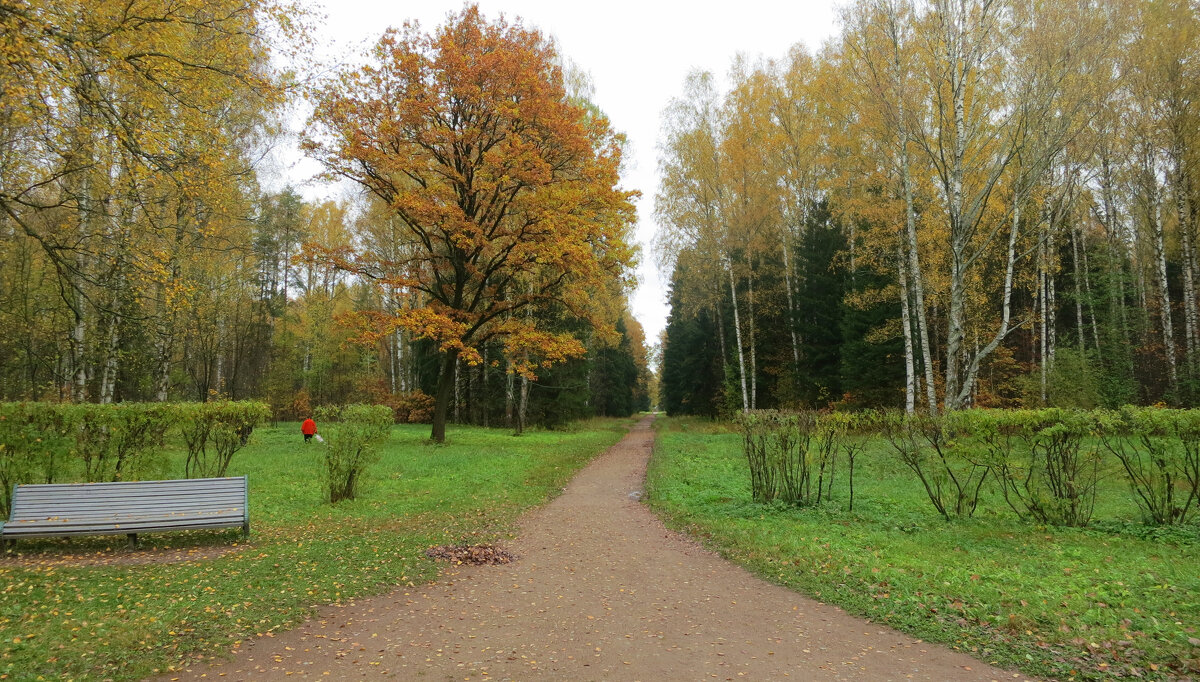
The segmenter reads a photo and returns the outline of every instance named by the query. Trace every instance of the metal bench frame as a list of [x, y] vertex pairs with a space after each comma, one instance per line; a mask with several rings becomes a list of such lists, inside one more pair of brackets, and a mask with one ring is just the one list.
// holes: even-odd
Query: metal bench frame
[[0, 525], [0, 537], [4, 540], [5, 550], [11, 549], [19, 538], [126, 534], [132, 546], [137, 547], [137, 533], [241, 527], [246, 538], [249, 534], [248, 481], [246, 476], [237, 477], [101, 483], [47, 484], [14, 485], [10, 520]]

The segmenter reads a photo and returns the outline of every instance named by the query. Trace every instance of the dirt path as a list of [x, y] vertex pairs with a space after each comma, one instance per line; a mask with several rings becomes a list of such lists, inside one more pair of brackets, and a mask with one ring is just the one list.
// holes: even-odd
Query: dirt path
[[246, 644], [233, 661], [219, 667], [202, 666], [166, 679], [282, 679], [521, 680], [535, 678], [581, 680], [695, 680], [706, 679], [1003, 680], [1024, 679], [939, 646], [925, 643], [765, 582], [667, 529], [637, 500], [654, 438], [647, 419], [579, 474], [561, 497], [525, 518], [519, 538], [509, 547], [521, 558], [511, 565], [463, 567], [445, 572], [437, 583], [321, 611], [318, 617], [292, 631]]

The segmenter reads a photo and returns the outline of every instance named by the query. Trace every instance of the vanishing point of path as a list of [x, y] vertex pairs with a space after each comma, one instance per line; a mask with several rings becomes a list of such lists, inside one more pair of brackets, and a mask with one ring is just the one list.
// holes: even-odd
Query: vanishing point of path
[[519, 558], [511, 564], [449, 568], [436, 583], [322, 610], [315, 618], [291, 631], [245, 644], [234, 660], [217, 667], [200, 665], [183, 674], [163, 679], [282, 680], [307, 679], [488, 680], [794, 680], [1011, 680], [1020, 677], [940, 646], [923, 642], [761, 580], [667, 528], [638, 501], [653, 440], [649, 417], [575, 477], [562, 496], [524, 518], [518, 538], [508, 546]]

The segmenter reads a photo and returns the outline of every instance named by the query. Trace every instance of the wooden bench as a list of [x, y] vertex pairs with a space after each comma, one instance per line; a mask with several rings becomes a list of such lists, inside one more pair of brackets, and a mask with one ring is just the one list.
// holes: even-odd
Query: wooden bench
[[0, 525], [0, 534], [6, 549], [20, 538], [84, 535], [127, 534], [132, 546], [136, 546], [138, 533], [182, 530], [242, 527], [244, 537], [249, 535], [248, 494], [247, 476], [237, 477], [101, 483], [15, 485], [9, 522]]

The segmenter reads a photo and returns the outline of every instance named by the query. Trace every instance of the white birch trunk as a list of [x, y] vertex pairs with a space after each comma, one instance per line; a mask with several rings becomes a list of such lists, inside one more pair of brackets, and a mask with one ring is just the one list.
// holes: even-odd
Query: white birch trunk
[[[1056, 358], [1057, 336], [1057, 313], [1056, 278], [1052, 268], [1047, 273], [1047, 337], [1049, 369], [1053, 371]], [[1055, 264], [1051, 262], [1051, 267]]]
[[1093, 291], [1090, 285], [1090, 268], [1088, 260], [1088, 252], [1086, 234], [1080, 229], [1080, 247], [1084, 285], [1088, 308], [1094, 345], [1096, 349], [1098, 359], [1103, 359], [1099, 333], [1099, 328], [1095, 310], [1095, 303], [1093, 299]]
[[927, 408], [931, 414], [937, 414], [938, 406], [933, 372], [932, 353], [930, 345], [923, 282], [923, 275], [919, 258], [909, 154], [908, 149], [908, 136], [905, 131], [901, 137], [902, 178], [906, 217], [906, 234], [908, 242], [908, 255], [907, 264], [911, 278], [918, 333], [921, 350]]
[[1069, 227], [1071, 239], [1074, 275], [1073, 279], [1077, 322], [1077, 338], [1079, 350], [1082, 357], [1086, 350], [1086, 329], [1084, 320], [1082, 299], [1083, 293], [1082, 280], [1082, 268], [1080, 262], [1080, 251], [1078, 241], [1078, 230], [1073, 220]]
[[113, 402], [118, 365], [119, 331], [119, 316], [113, 311], [108, 327], [108, 335], [102, 372], [99, 401], [105, 405]]
[[1182, 253], [1183, 295], [1183, 305], [1185, 317], [1185, 344], [1186, 360], [1189, 376], [1194, 376], [1196, 368], [1196, 354], [1200, 341], [1198, 337], [1200, 321], [1198, 317], [1194, 273], [1195, 261], [1192, 230], [1187, 194], [1189, 190], [1186, 175], [1183, 169], [1183, 161], [1177, 156], [1174, 176], [1175, 192], [1175, 206]]
[[1016, 245], [1019, 228], [1021, 197], [1019, 192], [1014, 198], [1010, 231], [1007, 250], [1006, 271], [1003, 292], [1001, 325], [988, 344], [974, 354], [968, 364], [966, 375], [965, 387], [969, 391], [975, 382], [982, 360], [990, 354], [1000, 344], [1010, 331], [1011, 311], [1011, 300], [1016, 259]]
[[795, 308], [794, 304], [790, 258], [790, 246], [785, 230], [785, 235], [783, 239], [783, 260], [787, 307], [787, 314], [788, 328], [790, 335], [793, 360], [793, 369], [798, 380], [800, 370], [799, 343], [795, 325]]
[[[73, 311], [74, 321], [71, 337], [71, 353], [73, 373], [72, 401], [80, 404], [86, 400], [87, 386], [86, 353], [86, 326], [85, 308], [87, 301], [77, 286], [73, 296]], [[82, 262], [82, 256], [76, 256], [76, 264], [79, 268]]]
[[1047, 304], [1047, 280], [1045, 268], [1045, 242], [1044, 237], [1039, 241], [1038, 254], [1038, 288], [1039, 322], [1040, 332], [1039, 336], [1040, 382], [1040, 397], [1042, 407], [1047, 404], [1048, 361], [1047, 326], [1048, 319]]
[[749, 412], [750, 404], [747, 386], [746, 372], [741, 330], [739, 309], [734, 274], [730, 258], [727, 256], [723, 256], [728, 278], [733, 306], [735, 333], [736, 339], [740, 382], [742, 397], [743, 412]]
[[747, 258], [748, 272], [748, 314], [747, 327], [749, 344], [750, 364], [750, 409], [757, 409], [757, 364], [756, 345], [754, 300], [754, 272], [752, 263]]
[[1159, 289], [1161, 328], [1164, 342], [1170, 387], [1174, 390], [1178, 384], [1178, 376], [1169, 287], [1168, 283], [1164, 233], [1161, 216], [1161, 208], [1157, 193], [1157, 179], [1151, 175], [1150, 182], [1152, 186], [1149, 197], [1156, 263], [1157, 284]]
[[906, 271], [908, 266], [905, 258], [903, 241], [902, 239], [897, 248], [897, 266], [900, 295], [905, 362], [905, 413], [912, 414], [915, 410], [915, 389], [914, 354], [912, 332], [912, 325], [909, 306], [909, 291]]

